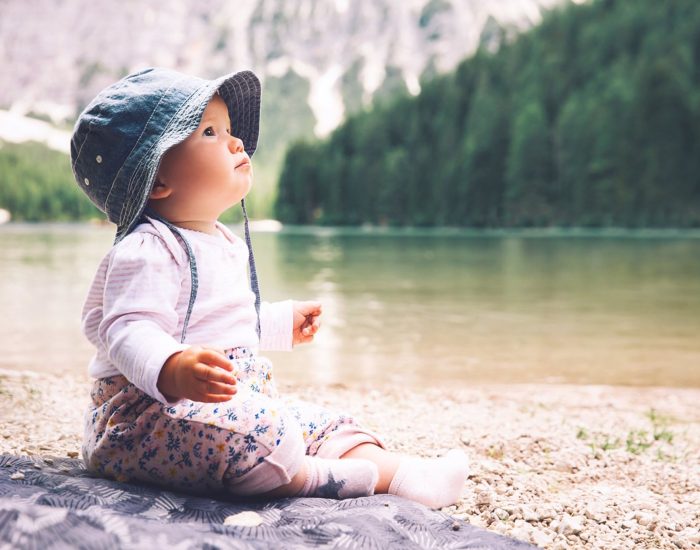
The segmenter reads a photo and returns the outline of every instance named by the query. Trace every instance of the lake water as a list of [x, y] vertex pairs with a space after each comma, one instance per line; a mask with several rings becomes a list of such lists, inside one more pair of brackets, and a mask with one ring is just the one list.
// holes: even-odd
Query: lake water
[[[700, 239], [698, 233], [686, 232], [551, 235], [547, 232], [379, 232], [314, 228], [290, 228], [278, 233], [253, 232], [253, 239], [263, 299], [271, 301], [286, 298], [322, 300], [324, 309], [323, 326], [313, 344], [300, 346], [290, 353], [269, 353], [279, 378], [289, 382], [429, 385], [488, 383], [552, 382], [606, 384], [688, 386], [700, 387]], [[111, 244], [114, 229], [100, 225], [0, 225], [1, 369], [83, 373], [93, 351], [80, 332], [80, 313], [85, 293], [99, 261]]]

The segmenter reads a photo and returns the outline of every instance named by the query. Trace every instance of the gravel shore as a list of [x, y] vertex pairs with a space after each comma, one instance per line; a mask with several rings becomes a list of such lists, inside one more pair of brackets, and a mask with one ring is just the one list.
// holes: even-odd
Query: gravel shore
[[[700, 540], [700, 389], [642, 388], [554, 385], [494, 385], [460, 389], [435, 387], [424, 390], [337, 385], [309, 388], [281, 384], [284, 395], [310, 400], [357, 415], [366, 425], [384, 435], [390, 449], [414, 455], [438, 456], [453, 448], [463, 448], [473, 463], [460, 503], [442, 511], [472, 523], [547, 548], [697, 548]], [[79, 456], [83, 409], [87, 401], [90, 382], [87, 378], [1, 371], [0, 380], [0, 452], [20, 455]]]

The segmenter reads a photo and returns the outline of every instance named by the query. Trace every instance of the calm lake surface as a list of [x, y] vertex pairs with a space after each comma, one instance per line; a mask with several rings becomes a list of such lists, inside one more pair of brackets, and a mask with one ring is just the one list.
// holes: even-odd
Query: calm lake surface
[[[323, 304], [322, 328], [313, 344], [300, 346], [290, 353], [270, 353], [279, 379], [291, 382], [429, 385], [488, 383], [554, 382], [635, 385], [700, 386], [700, 235], [688, 232], [551, 235], [546, 232], [376, 232], [292, 227], [278, 233], [253, 232], [253, 240], [263, 300], [320, 299]], [[80, 331], [80, 314], [84, 296], [99, 261], [111, 245], [114, 229], [106, 226], [9, 224], [0, 226], [0, 341], [0, 369], [83, 373], [93, 352]]]

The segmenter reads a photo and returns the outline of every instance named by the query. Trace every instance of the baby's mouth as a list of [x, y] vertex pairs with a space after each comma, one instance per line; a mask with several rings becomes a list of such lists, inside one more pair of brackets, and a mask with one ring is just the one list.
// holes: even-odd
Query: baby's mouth
[[250, 163], [251, 162], [247, 159], [245, 159], [243, 160], [235, 166], [235, 169], [237, 169], [242, 166], [249, 165]]

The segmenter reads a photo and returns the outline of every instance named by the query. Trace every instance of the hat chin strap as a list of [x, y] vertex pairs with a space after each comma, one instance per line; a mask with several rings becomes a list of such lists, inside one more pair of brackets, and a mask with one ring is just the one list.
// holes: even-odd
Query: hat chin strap
[[260, 307], [261, 301], [258, 281], [252, 245], [250, 237], [249, 221], [245, 205], [245, 200], [244, 197], [241, 201], [241, 205], [244, 217], [244, 224], [245, 240], [249, 253], [249, 262], [250, 280], [251, 288], [255, 295], [255, 306], [257, 318], [256, 330], [259, 341], [261, 336], [260, 317]]
[[[191, 278], [191, 289], [188, 307], [183, 324], [183, 329], [181, 335], [181, 342], [184, 343], [190, 318], [197, 295], [198, 285], [198, 275], [196, 261], [194, 254], [188, 241], [177, 227], [167, 220], [150, 210], [146, 210], [144, 214], [162, 223], [172, 231], [175, 236], [181, 240], [188, 256]], [[241, 202], [244, 218], [244, 224], [245, 240], [249, 253], [249, 262], [250, 280], [251, 288], [255, 295], [256, 323], [256, 331], [259, 342], [261, 337], [260, 314], [260, 307], [261, 301], [258, 281], [250, 235], [248, 218], [244, 200], [242, 198]]]

